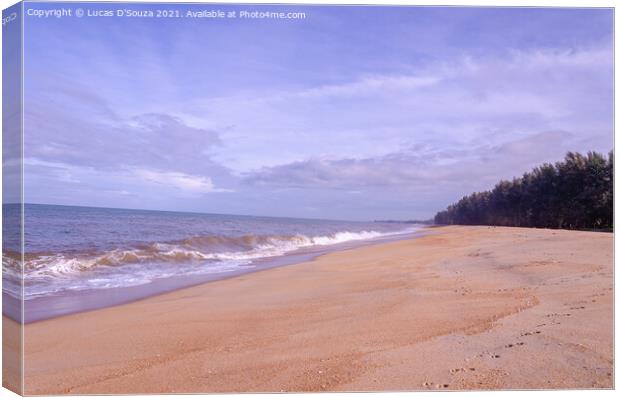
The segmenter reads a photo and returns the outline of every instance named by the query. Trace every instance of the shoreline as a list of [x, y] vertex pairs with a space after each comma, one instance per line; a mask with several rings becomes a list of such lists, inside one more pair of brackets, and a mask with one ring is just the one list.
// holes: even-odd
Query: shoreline
[[[346, 251], [360, 247], [377, 245], [400, 240], [418, 238], [431, 232], [428, 227], [421, 227], [416, 231], [363, 240], [352, 241], [331, 245], [303, 248], [278, 256], [261, 258], [254, 261], [251, 267], [241, 268], [233, 271], [200, 275], [181, 275], [154, 280], [148, 283], [124, 287], [118, 287], [76, 291], [24, 300], [24, 325], [49, 319], [111, 307], [130, 303], [176, 291], [236, 277], [246, 274], [264, 271], [285, 266], [291, 266], [313, 261], [322, 256], [335, 252]], [[17, 309], [19, 301], [12, 296], [3, 292], [3, 315], [14, 320], [20, 318]]]
[[26, 394], [68, 394], [202, 392], [359, 391], [586, 388], [613, 388], [613, 299], [612, 235], [558, 230], [474, 227], [442, 227], [423, 237], [328, 253], [309, 262], [262, 271], [191, 287], [125, 304], [32, 323], [25, 326]]

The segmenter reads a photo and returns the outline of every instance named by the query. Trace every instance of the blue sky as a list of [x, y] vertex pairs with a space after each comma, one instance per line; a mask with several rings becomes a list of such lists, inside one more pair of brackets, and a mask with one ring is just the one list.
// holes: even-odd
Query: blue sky
[[[271, 6], [192, 6], [176, 4], [167, 9], [277, 10], [306, 12], [305, 20], [249, 20], [105, 18], [25, 18], [25, 193], [27, 202], [280, 216], [346, 219], [426, 219], [469, 192], [491, 188], [498, 180], [519, 175], [542, 162], [559, 161], [568, 150], [607, 152], [613, 148], [613, 85], [612, 10], [605, 9], [557, 9]], [[119, 6], [88, 4], [84, 9], [111, 9]], [[132, 5], [134, 9], [154, 9], [162, 6]], [[30, 3], [27, 8], [59, 7]]]
[[[21, 118], [21, 80], [14, 77], [19, 76], [21, 64], [21, 47], [20, 42], [21, 20], [18, 16], [20, 9], [18, 4], [3, 10], [2, 17], [7, 22], [3, 25], [2, 48], [3, 55], [2, 60], [3, 69], [2, 78], [2, 93], [3, 97], [2, 106], [2, 136], [3, 158], [2, 170], [3, 176], [2, 181], [3, 191], [2, 189], [3, 203], [10, 203], [21, 202], [21, 144], [20, 140]], [[7, 223], [9, 217], [5, 216], [2, 221]], [[11, 226], [5, 225], [5, 230]], [[13, 226], [17, 231], [19, 226]]]

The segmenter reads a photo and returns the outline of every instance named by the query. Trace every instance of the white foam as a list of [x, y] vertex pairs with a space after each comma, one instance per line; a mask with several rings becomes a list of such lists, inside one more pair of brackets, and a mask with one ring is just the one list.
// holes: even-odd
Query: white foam
[[[400, 231], [384, 233], [372, 230], [356, 232], [342, 231], [331, 235], [309, 236], [303, 235], [261, 238], [260, 243], [247, 250], [222, 252], [207, 252], [187, 244], [156, 243], [147, 248], [124, 250], [119, 249], [88, 257], [69, 257], [63, 254], [41, 256], [26, 263], [25, 278], [27, 282], [25, 294], [26, 299], [59, 292], [65, 290], [78, 290], [110, 288], [150, 283], [152, 280], [182, 275], [213, 274], [235, 271], [241, 267], [250, 265], [257, 259], [281, 256], [303, 248], [318, 246], [329, 246], [356, 241], [370, 240], [411, 233], [419, 229], [414, 227]], [[13, 264], [3, 262], [3, 267], [14, 273]], [[12, 287], [9, 293], [15, 292]]]

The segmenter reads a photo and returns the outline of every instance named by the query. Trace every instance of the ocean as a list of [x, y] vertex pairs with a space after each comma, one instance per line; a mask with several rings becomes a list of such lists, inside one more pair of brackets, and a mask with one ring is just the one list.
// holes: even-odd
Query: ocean
[[[78, 293], [117, 289], [155, 284], [160, 286], [166, 280], [185, 280], [182, 284], [191, 284], [257, 270], [270, 266], [294, 262], [281, 260], [286, 257], [305, 259], [328, 251], [390, 239], [404, 238], [418, 231], [422, 225], [385, 222], [361, 222], [175, 212], [26, 204], [24, 210], [24, 281], [23, 300], [28, 301], [57, 296], [74, 296]], [[5, 230], [3, 254], [3, 293], [18, 299], [22, 296], [19, 260], [19, 230]], [[20, 210], [19, 205], [3, 205], [5, 225], [19, 218]], [[168, 282], [170, 289], [179, 287], [179, 282]]]

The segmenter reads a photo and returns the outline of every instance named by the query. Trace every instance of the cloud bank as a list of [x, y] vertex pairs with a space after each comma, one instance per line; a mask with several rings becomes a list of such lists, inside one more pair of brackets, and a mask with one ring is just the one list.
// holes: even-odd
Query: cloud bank
[[247, 214], [347, 219], [426, 218], [467, 193], [492, 187], [499, 179], [512, 178], [544, 162], [559, 161], [567, 151], [608, 151], [613, 148], [613, 72], [612, 21], [609, 10], [400, 9], [369, 9], [313, 7], [314, 17], [300, 24], [247, 24], [232, 31], [229, 26], [172, 24], [165, 33], [144, 22], [83, 25], [40, 20], [32, 23], [26, 61], [33, 77], [26, 82], [26, 200], [33, 202]]

